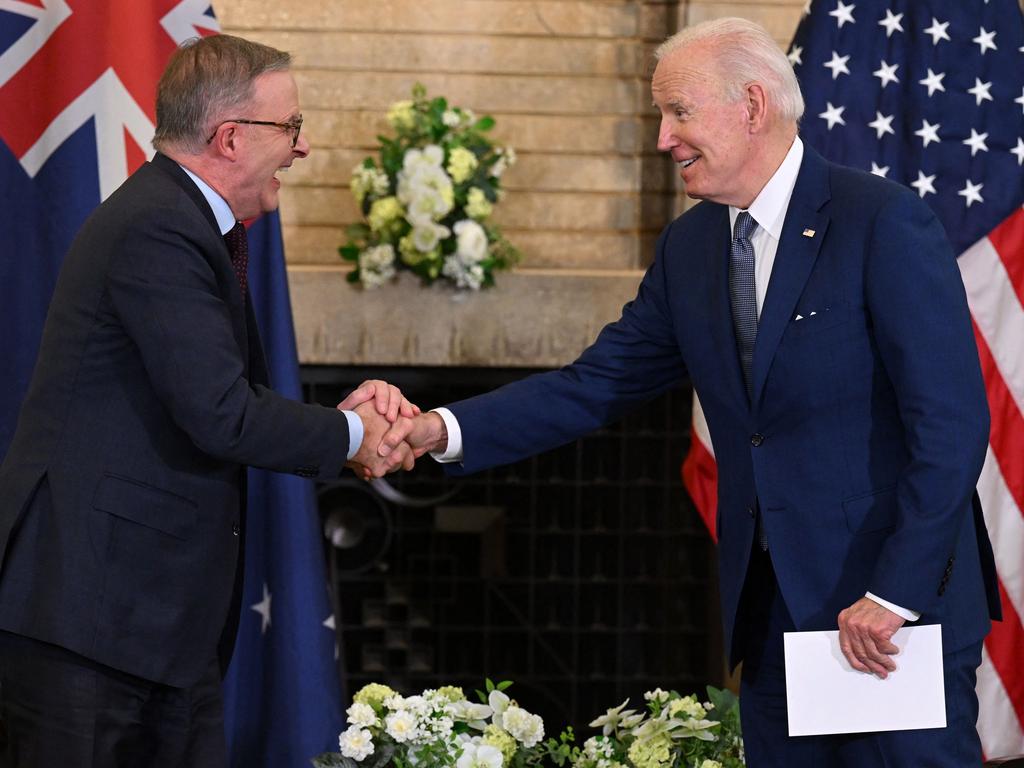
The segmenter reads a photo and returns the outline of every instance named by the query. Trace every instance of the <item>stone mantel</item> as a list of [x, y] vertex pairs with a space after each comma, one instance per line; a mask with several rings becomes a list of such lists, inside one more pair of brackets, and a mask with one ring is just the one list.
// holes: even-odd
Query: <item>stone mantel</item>
[[445, 286], [422, 287], [416, 277], [404, 272], [395, 283], [368, 291], [345, 282], [346, 271], [314, 266], [290, 266], [289, 278], [300, 363], [306, 364], [501, 367], [558, 367], [573, 360], [597, 335], [602, 327], [620, 316], [622, 305], [633, 298], [643, 273], [639, 271], [561, 271], [520, 269], [511, 273], [498, 273], [496, 286], [479, 292], [456, 292]]

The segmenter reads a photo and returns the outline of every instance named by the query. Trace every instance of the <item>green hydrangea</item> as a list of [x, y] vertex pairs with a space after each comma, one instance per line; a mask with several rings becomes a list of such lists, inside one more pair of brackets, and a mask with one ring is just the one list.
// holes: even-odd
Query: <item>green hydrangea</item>
[[493, 206], [487, 199], [483, 191], [477, 187], [472, 187], [467, 194], [467, 202], [465, 206], [465, 211], [471, 218], [479, 220], [487, 218], [493, 212]]
[[628, 757], [636, 768], [667, 768], [671, 763], [671, 739], [665, 732], [648, 739], [637, 739], [629, 746]]
[[465, 695], [461, 687], [451, 686], [443, 686], [437, 690], [438, 695], [446, 699], [448, 702], [453, 703], [465, 700]]
[[365, 686], [356, 693], [354, 697], [354, 702], [366, 704], [372, 707], [378, 713], [382, 710], [384, 700], [388, 698], [396, 695], [396, 691], [385, 685], [372, 683]]
[[692, 694], [688, 696], [671, 701], [668, 706], [669, 716], [674, 717], [683, 714], [690, 718], [701, 719], [705, 717], [707, 713], [705, 709], [696, 699]]
[[490, 724], [485, 727], [482, 738], [482, 742], [498, 749], [502, 752], [503, 758], [503, 764], [507, 765], [514, 755], [517, 749], [517, 742], [513, 736], [501, 728], [493, 724]]
[[478, 161], [475, 155], [470, 151], [462, 147], [455, 147], [450, 150], [447, 166], [447, 170], [455, 184], [461, 183], [470, 178], [478, 166]]
[[404, 215], [404, 210], [397, 198], [393, 196], [389, 196], [374, 201], [367, 217], [368, 222], [372, 231], [376, 232], [380, 232], [384, 230], [392, 223], [400, 219]]

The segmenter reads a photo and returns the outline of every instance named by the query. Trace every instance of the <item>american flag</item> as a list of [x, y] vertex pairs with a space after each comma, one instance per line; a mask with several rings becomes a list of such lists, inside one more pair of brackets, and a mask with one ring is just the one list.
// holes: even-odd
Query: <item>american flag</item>
[[[978, 488], [995, 552], [1004, 618], [986, 639], [978, 683], [981, 710], [978, 728], [988, 756], [1024, 753], [1024, 407], [1024, 39], [1024, 22], [1017, 0], [816, 0], [809, 2], [788, 54], [806, 99], [801, 138], [828, 158], [911, 186], [937, 213], [957, 254], [971, 309], [992, 418], [989, 449]], [[691, 449], [683, 468], [684, 481], [713, 534], [716, 474], [710, 439], [697, 403]]]
[[[6, 452], [32, 368], [57, 272], [72, 238], [90, 212], [152, 154], [157, 80], [176, 45], [190, 38], [219, 31], [209, 0], [0, 0], [0, 211], [0, 334], [0, 460]], [[326, 578], [313, 489], [308, 480], [250, 469], [244, 591], [236, 648], [225, 686], [225, 722], [232, 766], [306, 768], [312, 756], [336, 747], [343, 720], [333, 618], [325, 586]], [[286, 396], [299, 399], [298, 371], [279, 221], [276, 214], [262, 218], [250, 226], [250, 289], [275, 387]]]

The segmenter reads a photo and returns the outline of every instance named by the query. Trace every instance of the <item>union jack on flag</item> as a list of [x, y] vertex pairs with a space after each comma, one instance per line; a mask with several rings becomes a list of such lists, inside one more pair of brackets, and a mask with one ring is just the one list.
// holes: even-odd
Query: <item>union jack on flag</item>
[[[995, 553], [1004, 620], [995, 624], [986, 642], [977, 686], [981, 708], [978, 727], [986, 754], [993, 756], [1024, 753], [1024, 386], [1024, 22], [1017, 0], [814, 0], [808, 3], [788, 54], [807, 102], [800, 136], [828, 158], [911, 186], [936, 211], [957, 254], [972, 314], [992, 419], [989, 449], [978, 488]], [[708, 430], [697, 406], [691, 448], [683, 467], [684, 482], [713, 533], [716, 473]]]
[[[73, 238], [89, 214], [153, 153], [156, 84], [172, 52], [183, 41], [220, 31], [209, 0], [0, 0], [0, 267], [0, 461], [6, 452], [34, 363], [47, 310], [60, 266]], [[303, 478], [250, 470], [242, 614], [231, 667], [225, 682], [225, 724], [232, 765], [250, 768], [304, 768], [315, 754], [335, 748], [343, 720], [333, 618], [325, 589], [326, 577], [313, 487]], [[300, 399], [298, 368], [278, 216], [272, 213], [251, 225], [249, 285], [274, 387], [285, 396]]]

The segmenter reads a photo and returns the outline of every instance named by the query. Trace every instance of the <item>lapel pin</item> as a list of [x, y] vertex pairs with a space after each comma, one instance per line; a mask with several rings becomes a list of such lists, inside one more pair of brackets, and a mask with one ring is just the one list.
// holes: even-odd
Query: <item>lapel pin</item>
[[802, 233], [804, 237], [811, 238], [815, 235], [815, 230], [811, 229], [807, 228], [809, 229], [804, 229]]

